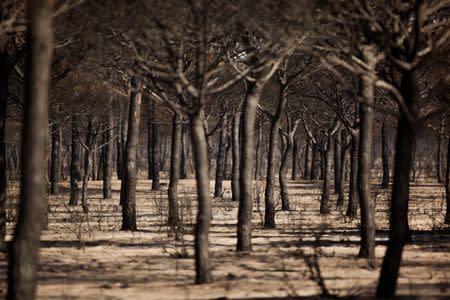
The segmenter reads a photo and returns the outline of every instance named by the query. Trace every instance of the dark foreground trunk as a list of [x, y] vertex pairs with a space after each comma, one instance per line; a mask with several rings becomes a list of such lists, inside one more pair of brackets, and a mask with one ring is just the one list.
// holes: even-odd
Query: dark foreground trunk
[[331, 149], [332, 137], [329, 135], [327, 143], [324, 150], [323, 157], [323, 186], [320, 205], [320, 214], [327, 214], [330, 212], [329, 207], [329, 202], [331, 187], [331, 179], [332, 175], [331, 173], [332, 153]]
[[150, 158], [151, 163], [149, 167], [150, 168], [149, 172], [151, 172], [152, 186], [152, 190], [159, 190], [160, 186], [160, 179], [159, 175], [160, 167], [159, 139], [159, 127], [156, 121], [156, 107], [155, 101], [151, 101], [149, 107], [149, 124], [148, 128], [151, 133], [151, 143], [150, 150], [151, 154]]
[[437, 149], [436, 166], [436, 171], [438, 183], [443, 183], [444, 181], [442, 169], [443, 163], [443, 155], [442, 151], [443, 143], [443, 133], [445, 126], [445, 117], [441, 117], [441, 120], [438, 135], [438, 145]]
[[226, 152], [227, 126], [228, 126], [227, 121], [227, 116], [223, 117], [223, 122], [219, 140], [219, 146], [216, 164], [215, 187], [214, 193], [214, 197], [221, 197], [223, 193], [223, 183], [225, 166]]
[[177, 229], [180, 225], [180, 217], [179, 212], [178, 197], [177, 193], [178, 183], [180, 175], [180, 165], [182, 141], [182, 118], [178, 113], [174, 113], [173, 117], [172, 126], [172, 136], [171, 147], [170, 168], [169, 178], [168, 195], [168, 225], [175, 229]]
[[232, 197], [232, 201], [239, 201], [239, 127], [240, 115], [238, 114], [233, 118], [232, 129], [232, 176], [231, 183]]
[[58, 193], [59, 191], [58, 183], [59, 179], [59, 175], [60, 151], [60, 124], [58, 119], [51, 126], [51, 154], [50, 177], [50, 194], [54, 195]]
[[47, 209], [46, 184], [46, 154], [48, 123], [47, 105], [48, 101], [48, 91], [50, 72], [52, 41], [51, 16], [52, 12], [52, 1], [40, 0], [35, 0], [28, 3], [29, 15], [30, 19], [27, 46], [28, 54], [26, 66], [25, 93], [25, 111], [23, 135], [22, 162], [21, 194], [18, 219], [10, 249], [8, 269], [8, 299], [34, 299], [36, 292], [37, 270], [39, 258], [39, 243], [42, 226], [42, 219]]
[[[279, 172], [279, 176], [280, 192], [282, 208], [283, 211], [289, 211], [290, 209], [289, 198], [286, 179], [287, 164], [289, 155], [292, 149], [292, 147], [293, 141], [290, 141], [289, 138], [285, 138], [285, 142], [282, 148], [283, 148], [283, 154]], [[295, 155], [295, 153], [292, 154]]]
[[333, 154], [334, 162], [334, 190], [335, 194], [339, 194], [339, 189], [341, 170], [341, 160], [340, 155], [342, 154], [341, 150], [342, 146], [341, 136], [340, 131], [338, 131], [335, 136], [333, 144], [334, 148]]
[[103, 164], [102, 163], [103, 170], [103, 199], [108, 199], [112, 197], [111, 186], [112, 175], [113, 163], [113, 151], [112, 136], [113, 120], [112, 111], [112, 107], [110, 107], [107, 114], [106, 129], [104, 133], [103, 132], [104, 138], [104, 142], [105, 144], [103, 150], [103, 160], [102, 158]]
[[449, 140], [447, 150], [447, 160], [446, 167], [445, 182], [446, 202], [446, 209], [445, 224], [450, 224], [450, 138]]
[[194, 161], [196, 177], [198, 203], [197, 220], [195, 231], [195, 257], [196, 279], [197, 284], [209, 283], [212, 282], [211, 265], [209, 250], [209, 231], [211, 220], [211, 206], [209, 194], [209, 185], [210, 181], [209, 176], [208, 151], [208, 146], [206, 138], [206, 133], [203, 124], [203, 111], [201, 109], [194, 114], [190, 116], [191, 120], [191, 127], [192, 145], [194, 153]]
[[7, 192], [6, 153], [5, 130], [7, 113], [8, 88], [10, 73], [8, 63], [8, 57], [7, 52], [3, 53], [2, 45], [0, 45], [0, 62], [0, 66], [2, 66], [2, 70], [0, 70], [0, 253], [6, 250], [5, 240], [6, 234], [6, 198]]
[[136, 195], [137, 173], [138, 169], [137, 162], [137, 156], [139, 137], [139, 129], [141, 113], [141, 103], [142, 101], [140, 89], [140, 84], [134, 79], [132, 79], [132, 91], [130, 97], [128, 124], [128, 131], [124, 154], [124, 162], [123, 177], [121, 187], [121, 192], [122, 218], [122, 230], [137, 230], [136, 219]]
[[299, 159], [298, 150], [298, 143], [296, 139], [295, 138], [293, 142], [292, 155], [292, 166], [291, 179], [293, 180], [297, 180], [298, 170], [298, 157]]
[[303, 179], [305, 180], [310, 179], [310, 176], [311, 170], [309, 162], [310, 162], [310, 152], [311, 144], [308, 140], [305, 146], [304, 159], [304, 160]]
[[345, 191], [345, 178], [346, 160], [348, 149], [346, 132], [342, 129], [340, 134], [341, 136], [340, 140], [341, 142], [340, 152], [341, 150], [340, 157], [340, 172], [338, 180], [338, 188], [337, 195], [338, 193], [337, 202], [337, 207], [341, 207], [344, 205]]
[[389, 187], [389, 172], [390, 174], [389, 167], [389, 155], [388, 142], [388, 138], [387, 125], [383, 123], [381, 131], [382, 152], [382, 165], [383, 171], [381, 187], [385, 189]]
[[70, 195], [69, 205], [74, 206], [78, 204], [79, 193], [79, 189], [78, 182], [81, 178], [80, 169], [80, 144], [78, 140], [78, 127], [79, 123], [78, 116], [74, 115], [72, 118], [71, 127], [72, 125], [71, 132], [71, 152], [70, 175], [70, 186], [71, 190]]
[[355, 218], [357, 214], [358, 194], [356, 184], [357, 186], [357, 173], [358, 159], [359, 133], [357, 132], [352, 135], [351, 155], [350, 160], [350, 177], [349, 188], [348, 205], [346, 215], [351, 218]]
[[92, 117], [90, 117], [88, 121], [88, 128], [85, 141], [85, 145], [87, 148], [84, 153], [83, 179], [82, 188], [82, 195], [81, 200], [84, 213], [88, 213], [89, 210], [88, 205], [88, 185], [90, 168], [92, 163], [91, 160], [91, 155], [92, 149], [94, 142], [94, 131], [92, 121]]

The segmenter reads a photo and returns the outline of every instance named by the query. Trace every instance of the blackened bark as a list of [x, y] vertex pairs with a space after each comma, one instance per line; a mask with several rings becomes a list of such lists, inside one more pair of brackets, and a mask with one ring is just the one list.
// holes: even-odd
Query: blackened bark
[[151, 101], [149, 107], [149, 129], [151, 132], [151, 163], [150, 167], [152, 183], [152, 190], [159, 190], [160, 186], [160, 178], [159, 173], [160, 169], [159, 136], [159, 127], [156, 121], [156, 109], [155, 105], [156, 105], [155, 101]]
[[341, 157], [340, 159], [341, 151], [341, 136], [340, 132], [337, 132], [333, 142], [334, 149], [333, 153], [334, 165], [334, 193], [338, 194], [339, 193], [339, 189], [341, 170]]
[[311, 144], [309, 140], [308, 140], [305, 146], [304, 162], [303, 179], [305, 180], [310, 179], [311, 170], [310, 161], [310, 152]]
[[71, 129], [71, 152], [70, 175], [70, 186], [71, 190], [70, 195], [69, 205], [74, 206], [78, 204], [79, 193], [79, 189], [78, 182], [81, 178], [80, 169], [79, 170], [80, 162], [80, 144], [78, 140], [78, 134], [79, 118], [77, 115], [73, 115], [71, 124], [72, 128]]
[[[358, 164], [357, 183], [357, 187], [360, 204], [360, 235], [361, 237], [360, 248], [358, 256], [363, 257], [368, 259], [369, 265], [374, 266], [375, 261], [375, 213], [374, 202], [371, 193], [371, 186], [370, 182], [371, 176], [372, 155], [373, 141], [373, 132], [374, 114], [373, 110], [374, 100], [374, 84], [372, 79], [368, 76], [362, 76], [360, 83], [360, 92], [361, 98], [365, 100], [360, 105], [359, 110], [360, 130]], [[363, 57], [372, 72], [374, 71], [376, 64], [375, 54], [372, 48], [366, 47], [362, 53]]]
[[323, 185], [320, 206], [320, 214], [328, 214], [330, 211], [329, 206], [329, 202], [331, 187], [331, 180], [332, 176], [331, 172], [332, 154], [332, 136], [328, 136], [326, 144], [323, 151]]
[[209, 192], [209, 185], [210, 181], [209, 176], [208, 151], [208, 146], [206, 138], [206, 133], [203, 125], [204, 113], [200, 108], [197, 112], [190, 116], [192, 143], [194, 154], [194, 161], [196, 177], [198, 204], [197, 221], [195, 229], [195, 257], [196, 279], [196, 284], [204, 283], [208, 283], [212, 282], [211, 265], [209, 250], [209, 231], [212, 213]]
[[443, 165], [443, 155], [442, 151], [443, 143], [443, 133], [445, 126], [445, 117], [442, 117], [441, 120], [439, 128], [438, 137], [438, 142], [436, 162], [436, 171], [438, 183], [444, 183], [443, 172], [442, 173]]
[[387, 126], [384, 122], [381, 129], [382, 156], [382, 165], [383, 171], [381, 187], [385, 189], [389, 187], [389, 177], [390, 179], [389, 172], [390, 174], [389, 167], [389, 158], [388, 137]]
[[237, 241], [237, 251], [251, 251], [252, 247], [251, 234], [252, 228], [253, 192], [253, 188], [252, 181], [253, 177], [254, 153], [254, 128], [258, 103], [261, 95], [263, 86], [259, 83], [247, 82], [247, 90], [243, 105], [243, 112], [241, 113], [240, 130], [240, 163], [239, 186], [240, 196], [239, 201], [238, 218]]
[[141, 87], [135, 78], [133, 78], [131, 84], [131, 89], [128, 119], [128, 131], [124, 154], [124, 163], [123, 176], [121, 188], [122, 220], [122, 225], [121, 230], [137, 230], [136, 219], [136, 196], [137, 174], [138, 169], [137, 162], [137, 155], [139, 139], [139, 131], [141, 112], [142, 93], [139, 91]]
[[445, 182], [446, 202], [446, 210], [445, 221], [444, 219], [445, 224], [450, 224], [450, 138], [449, 140], [447, 150], [447, 158], [446, 167]]
[[103, 170], [103, 199], [108, 199], [112, 197], [111, 186], [112, 175], [113, 163], [113, 153], [112, 134], [113, 122], [112, 107], [109, 107], [106, 118], [106, 129], [103, 133], [104, 137], [103, 158], [103, 166], [102, 164]]
[[[390, 220], [390, 226], [388, 246], [383, 261], [376, 296], [380, 298], [388, 298], [394, 296], [396, 289], [403, 249], [405, 243], [409, 238], [408, 213], [409, 185], [410, 173], [412, 162], [412, 150], [416, 135], [414, 127], [405, 115], [402, 109], [397, 127], [397, 137], [394, 170]], [[401, 91], [404, 101], [410, 112], [414, 116], [414, 107], [419, 94], [418, 87], [418, 80], [416, 70], [404, 71], [401, 83]]]
[[82, 187], [82, 195], [81, 200], [84, 213], [89, 213], [88, 202], [88, 188], [89, 174], [91, 166], [91, 155], [94, 139], [94, 131], [92, 121], [92, 116], [90, 116], [88, 122], [88, 128], [85, 141], [85, 145], [87, 149], [85, 147], [84, 156], [83, 180]]
[[186, 179], [187, 177], [187, 172], [186, 163], [187, 157], [186, 159], [187, 154], [186, 135], [186, 128], [183, 123], [182, 126], [182, 137], [181, 144], [182, 142], [181, 149], [180, 175], [180, 179]]
[[349, 188], [348, 205], [346, 215], [351, 218], [355, 218], [357, 214], [357, 206], [359, 201], [358, 198], [358, 194], [356, 184], [357, 186], [357, 175], [358, 159], [359, 133], [355, 132], [352, 136], [351, 154], [350, 161], [350, 177]]
[[282, 208], [283, 211], [289, 211], [290, 209], [289, 199], [286, 178], [287, 164], [290, 152], [291, 152], [292, 148], [293, 141], [289, 137], [285, 137], [285, 139], [284, 140], [282, 136], [282, 141], [286, 140], [285, 141], [283, 147], [282, 160], [280, 165], [279, 176], [280, 192]]
[[8, 89], [10, 73], [8, 62], [8, 57], [7, 52], [3, 53], [3, 49], [0, 48], [0, 65], [2, 69], [0, 72], [0, 253], [6, 250], [5, 240], [6, 232], [6, 206], [7, 184], [6, 152], [5, 129], [6, 124], [7, 112]]
[[293, 180], [297, 180], [298, 170], [298, 143], [296, 139], [295, 138], [293, 142], [292, 155], [292, 168], [291, 179]]
[[240, 198], [239, 193], [239, 165], [240, 161], [239, 157], [240, 153], [239, 148], [239, 127], [240, 115], [239, 113], [234, 116], [232, 126], [232, 177], [231, 181], [232, 197], [232, 201], [239, 201]]
[[23, 135], [22, 162], [21, 194], [18, 219], [10, 249], [8, 269], [8, 299], [34, 299], [36, 294], [37, 269], [39, 260], [39, 251], [40, 237], [43, 221], [47, 214], [46, 179], [46, 154], [48, 127], [48, 95], [52, 47], [52, 1], [42, 0], [36, 0], [28, 2], [29, 19], [28, 28], [26, 73], [25, 86], [25, 113]]
[[180, 164], [182, 141], [182, 116], [178, 113], [174, 113], [172, 123], [172, 134], [171, 147], [170, 170], [169, 175], [168, 198], [168, 225], [176, 229], [181, 225], [180, 220], [177, 189], [180, 175]]
[[60, 149], [60, 124], [58, 119], [51, 126], [51, 152], [50, 175], [50, 194], [54, 195], [59, 192], [58, 183], [59, 179], [59, 175]]
[[223, 193], [223, 180], [225, 167], [226, 151], [225, 146], [226, 148], [227, 132], [227, 127], [228, 125], [227, 116], [224, 116], [222, 126], [221, 132], [220, 132], [218, 152], [217, 156], [216, 165], [215, 186], [214, 193], [214, 197], [221, 197]]
[[346, 159], [348, 150], [348, 146], [346, 142], [347, 140], [347, 136], [345, 131], [341, 129], [341, 135], [340, 139], [341, 143], [340, 152], [340, 172], [338, 185], [338, 189], [337, 194], [338, 192], [337, 203], [337, 207], [341, 207], [344, 205], [345, 191], [345, 179]]
[[311, 144], [312, 150], [311, 168], [310, 175], [310, 180], [317, 180], [319, 177], [319, 164], [320, 164], [319, 160], [319, 156], [320, 154], [318, 148], [317, 150], [317, 145]]
[[255, 168], [254, 179], [257, 180], [260, 176], [260, 148], [262, 136], [262, 131], [261, 126], [262, 125], [258, 124], [258, 130], [256, 146], [255, 153]]

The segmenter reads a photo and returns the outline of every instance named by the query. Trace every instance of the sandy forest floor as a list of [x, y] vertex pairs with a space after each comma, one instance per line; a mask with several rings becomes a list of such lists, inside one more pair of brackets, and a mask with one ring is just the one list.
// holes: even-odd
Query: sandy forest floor
[[[194, 268], [191, 226], [195, 219], [195, 183], [191, 180], [182, 180], [179, 189], [183, 217], [188, 232], [177, 242], [164, 224], [166, 217], [166, 181], [161, 192], [150, 192], [150, 181], [142, 180], [138, 182], [137, 203], [139, 232], [120, 232], [121, 214], [118, 202], [120, 182], [113, 181], [114, 199], [101, 200], [101, 182], [90, 182], [90, 213], [87, 219], [79, 208], [68, 207], [68, 185], [64, 186], [59, 195], [50, 197], [51, 208], [49, 229], [42, 234], [40, 258], [38, 296], [43, 299], [229, 299], [274, 297], [317, 296], [326, 289], [330, 294], [342, 296], [370, 296], [374, 294], [387, 236], [386, 193], [375, 189], [377, 214], [377, 268], [371, 269], [364, 260], [355, 258], [358, 251], [358, 220], [348, 220], [342, 211], [337, 211], [332, 203], [332, 214], [323, 217], [319, 215], [320, 182], [289, 181], [292, 211], [277, 213], [277, 230], [262, 229], [263, 184], [259, 182], [255, 184], [254, 226], [253, 236], [254, 250], [249, 256], [235, 253], [237, 204], [230, 201], [229, 181], [225, 183], [225, 197], [213, 199], [213, 223], [210, 237], [214, 283], [200, 286], [193, 285]], [[442, 223], [445, 207], [442, 187], [435, 184], [412, 184], [410, 208], [410, 223], [413, 230], [413, 243], [405, 247], [397, 294], [443, 298], [450, 297], [450, 232]], [[4, 295], [6, 288], [6, 259], [1, 255], [0, 274], [0, 294]], [[15, 219], [14, 213], [8, 210], [9, 221]], [[15, 194], [15, 189], [11, 188], [10, 194]], [[10, 223], [9, 234], [13, 231]]]

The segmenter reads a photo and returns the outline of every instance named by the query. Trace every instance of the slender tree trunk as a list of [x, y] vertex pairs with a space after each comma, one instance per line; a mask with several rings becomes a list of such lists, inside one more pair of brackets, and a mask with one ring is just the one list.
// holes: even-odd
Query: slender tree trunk
[[88, 128], [86, 136], [85, 145], [88, 149], [85, 149], [84, 154], [84, 168], [82, 188], [82, 198], [81, 200], [84, 213], [89, 213], [88, 202], [88, 188], [89, 174], [92, 162], [91, 161], [91, 155], [92, 149], [94, 142], [94, 136], [92, 120], [92, 116], [90, 116], [88, 122]]
[[70, 175], [70, 185], [71, 189], [70, 196], [69, 205], [74, 206], [78, 204], [79, 193], [79, 189], [78, 182], [81, 178], [80, 169], [79, 170], [80, 160], [80, 144], [78, 140], [78, 134], [79, 118], [76, 114], [72, 116], [71, 141], [71, 152]]
[[225, 146], [226, 148], [227, 130], [228, 123], [227, 116], [224, 116], [223, 121], [222, 127], [219, 139], [219, 145], [217, 158], [216, 165], [215, 188], [214, 193], [214, 197], [221, 197], [223, 193], [223, 180], [225, 167], [226, 151]]
[[194, 153], [194, 161], [196, 177], [198, 202], [197, 222], [195, 230], [195, 253], [196, 283], [198, 284], [212, 282], [211, 265], [209, 251], [209, 231], [212, 213], [209, 192], [209, 182], [208, 146], [206, 138], [206, 133], [203, 124], [203, 110], [199, 109], [196, 113], [190, 116], [191, 127], [192, 145]]
[[295, 138], [293, 142], [292, 157], [292, 168], [291, 179], [293, 180], [297, 180], [298, 170], [298, 143], [296, 139]]
[[136, 219], [136, 196], [137, 174], [138, 169], [137, 162], [137, 154], [139, 142], [139, 131], [141, 112], [142, 95], [140, 91], [141, 86], [134, 77], [131, 84], [132, 92], [131, 90], [128, 123], [128, 131], [124, 155], [124, 170], [121, 188], [122, 218], [122, 230], [137, 230]]
[[334, 148], [333, 154], [334, 162], [334, 191], [337, 195], [339, 192], [340, 177], [341, 171], [341, 157], [340, 159], [341, 151], [341, 136], [340, 132], [337, 132], [336, 136], [335, 136], [333, 144]]
[[108, 199], [112, 197], [111, 185], [113, 165], [113, 153], [112, 134], [113, 120], [112, 109], [111, 105], [108, 109], [106, 119], [107, 117], [106, 124], [106, 130], [103, 132], [105, 144], [103, 148], [103, 199]]
[[382, 153], [382, 160], [383, 174], [381, 186], [383, 189], [387, 189], [389, 186], [389, 176], [390, 178], [389, 172], [390, 174], [389, 167], [389, 156], [388, 141], [388, 137], [387, 126], [384, 122], [381, 129]]
[[310, 163], [309, 165], [311, 143], [308, 140], [305, 147], [304, 162], [304, 168], [303, 179], [305, 180], [310, 179], [311, 170]]
[[3, 68], [0, 71], [0, 252], [6, 251], [5, 236], [6, 238], [6, 214], [7, 180], [6, 150], [5, 131], [7, 112], [8, 91], [10, 74], [8, 62], [8, 56], [6, 52], [3, 52], [3, 46], [0, 44], [0, 65]]
[[37, 269], [38, 265], [40, 237], [44, 217], [46, 223], [47, 209], [46, 184], [46, 154], [48, 127], [48, 95], [52, 47], [52, 27], [51, 23], [52, 1], [40, 0], [35, 0], [28, 3], [29, 17], [27, 47], [28, 54], [26, 63], [25, 96], [25, 111], [23, 135], [21, 191], [18, 218], [13, 240], [10, 247], [8, 270], [8, 299], [34, 299], [36, 295]]
[[318, 159], [319, 154], [318, 152], [317, 145], [312, 144], [312, 156], [311, 165], [310, 180], [317, 180], [319, 177], [319, 157]]
[[243, 111], [241, 115], [240, 128], [240, 140], [241, 144], [240, 151], [240, 163], [239, 186], [240, 196], [239, 201], [238, 218], [237, 241], [237, 251], [252, 251], [252, 245], [251, 236], [252, 228], [253, 192], [252, 180], [253, 176], [254, 155], [253, 151], [254, 147], [254, 128], [257, 110], [257, 106], [261, 95], [263, 86], [259, 83], [247, 82], [247, 90], [245, 99], [243, 105]]
[[170, 161], [169, 185], [168, 190], [168, 225], [176, 229], [181, 225], [180, 220], [177, 189], [180, 175], [180, 164], [182, 141], [182, 116], [178, 113], [174, 113], [173, 117], [172, 126], [171, 156]]
[[340, 139], [341, 143], [340, 152], [341, 150], [340, 159], [340, 170], [338, 186], [338, 188], [337, 207], [341, 207], [344, 205], [345, 191], [345, 175], [346, 163], [347, 151], [348, 147], [344, 142], [348, 139], [344, 130], [341, 130], [341, 137]]
[[255, 158], [255, 170], [254, 179], [257, 180], [260, 176], [260, 148], [262, 136], [262, 131], [261, 126], [262, 125], [258, 124], [258, 129], [256, 146], [255, 153], [256, 153]]
[[323, 159], [323, 186], [320, 205], [320, 214], [327, 214], [330, 212], [329, 207], [329, 200], [331, 188], [331, 180], [332, 174], [331, 175], [332, 152], [332, 136], [329, 136], [325, 147], [324, 146]]
[[[291, 152], [293, 142], [290, 137], [288, 138], [284, 138], [286, 139], [285, 144], [282, 148], [283, 148], [282, 159], [280, 166], [279, 174], [280, 194], [281, 198], [282, 210], [285, 211], [289, 211], [290, 209], [289, 198], [286, 179], [287, 165], [288, 160], [290, 152]], [[282, 140], [283, 142], [283, 137]]]
[[59, 174], [58, 169], [59, 171], [60, 151], [60, 124], [58, 119], [51, 126], [51, 155], [50, 178], [50, 194], [54, 195], [58, 193], [59, 191], [58, 183], [59, 179]]
[[357, 214], [358, 194], [356, 184], [357, 186], [357, 178], [358, 156], [359, 134], [357, 131], [352, 137], [351, 153], [350, 162], [350, 174], [349, 193], [349, 197], [347, 210], [346, 215], [351, 218], [355, 218]]
[[[373, 139], [373, 132], [374, 114], [373, 110], [374, 98], [374, 85], [371, 78], [364, 75], [361, 79], [360, 96], [366, 101], [361, 103], [359, 108], [360, 128], [359, 151], [358, 162], [357, 187], [360, 204], [360, 233], [361, 237], [360, 248], [358, 256], [363, 257], [368, 259], [369, 265], [374, 266], [375, 260], [375, 213], [374, 202], [371, 193], [371, 183], [370, 185], [371, 174]], [[363, 51], [363, 57], [372, 71], [374, 71], [376, 64], [375, 54], [373, 50], [367, 47]]]
[[442, 173], [443, 157], [442, 151], [443, 143], [443, 133], [445, 126], [445, 117], [442, 117], [441, 120], [439, 128], [438, 137], [437, 157], [436, 158], [437, 163], [436, 164], [436, 171], [438, 182], [439, 183], [444, 183], [443, 172]]
[[180, 175], [180, 179], [186, 179], [187, 177], [186, 158], [187, 154], [186, 135], [186, 129], [183, 123], [182, 126], [182, 131], [181, 150]]
[[[397, 136], [393, 183], [391, 205], [390, 224], [389, 239], [386, 253], [383, 260], [376, 296], [380, 298], [388, 298], [394, 296], [396, 290], [398, 277], [404, 244], [409, 238], [408, 213], [409, 185], [410, 173], [412, 162], [412, 150], [416, 134], [413, 124], [410, 123], [402, 111], [401, 112], [397, 127]], [[414, 117], [415, 113], [414, 107], [419, 94], [418, 89], [418, 81], [416, 71], [404, 72], [401, 84], [401, 92], [406, 105]]]
[[151, 167], [150, 165], [152, 184], [152, 190], [159, 190], [160, 186], [160, 180], [159, 173], [160, 169], [159, 138], [159, 127], [156, 121], [156, 112], [155, 101], [151, 101], [150, 105], [149, 114], [149, 128], [151, 131]]
[[240, 154], [239, 147], [239, 128], [240, 114], [236, 114], [233, 119], [232, 128], [232, 177], [231, 181], [232, 197], [232, 201], [239, 201], [240, 198], [239, 193], [239, 163], [240, 157], [239, 159]]
[[450, 224], [450, 138], [449, 140], [447, 150], [447, 158], [446, 167], [445, 182], [446, 202], [446, 210], [445, 221], [444, 219], [445, 224]]

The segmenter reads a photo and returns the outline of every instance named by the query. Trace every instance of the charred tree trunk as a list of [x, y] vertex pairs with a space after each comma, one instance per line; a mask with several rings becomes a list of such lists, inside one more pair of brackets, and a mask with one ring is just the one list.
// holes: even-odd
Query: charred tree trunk
[[81, 175], [79, 167], [80, 165], [80, 144], [78, 140], [78, 132], [79, 120], [77, 115], [73, 115], [71, 125], [72, 126], [71, 131], [71, 152], [70, 175], [70, 186], [71, 190], [70, 195], [69, 205], [74, 206], [78, 204], [79, 193], [79, 189], [78, 182], [81, 178]]
[[293, 142], [292, 155], [292, 168], [291, 179], [293, 180], [297, 180], [298, 170], [298, 143], [296, 139], [295, 138]]
[[219, 139], [219, 143], [217, 159], [216, 164], [216, 169], [215, 184], [214, 197], [221, 197], [223, 193], [223, 180], [225, 167], [226, 151], [225, 146], [226, 148], [227, 130], [228, 125], [227, 120], [227, 116], [224, 116], [223, 121], [222, 127]]
[[357, 214], [358, 197], [357, 186], [356, 188], [357, 182], [357, 178], [358, 156], [359, 134], [360, 133], [356, 132], [352, 134], [351, 156], [350, 159], [350, 173], [349, 194], [348, 207], [345, 215], [351, 218], [355, 218]]
[[253, 201], [253, 187], [252, 183], [253, 175], [254, 155], [253, 151], [254, 147], [254, 128], [258, 103], [261, 95], [263, 86], [259, 83], [247, 82], [247, 91], [243, 106], [243, 111], [241, 115], [240, 128], [240, 163], [239, 186], [240, 196], [239, 201], [238, 218], [237, 241], [237, 251], [252, 251], [252, 246], [251, 235], [252, 227], [251, 223], [252, 219]]
[[389, 186], [390, 171], [389, 168], [389, 158], [388, 137], [387, 126], [384, 122], [381, 129], [382, 154], [382, 165], [383, 171], [381, 187], [386, 190]]
[[[282, 144], [284, 144], [282, 148], [283, 150], [282, 159], [279, 172], [279, 176], [280, 192], [282, 208], [283, 211], [289, 211], [290, 209], [289, 198], [286, 179], [287, 164], [290, 152], [291, 152], [292, 148], [293, 141], [289, 137], [285, 137], [285, 142]], [[282, 140], [283, 142], [283, 138], [282, 136]]]
[[112, 107], [109, 107], [106, 118], [106, 129], [103, 134], [104, 136], [103, 159], [103, 199], [108, 199], [112, 197], [111, 186], [112, 175], [113, 163], [113, 155], [112, 132], [113, 122]]
[[[390, 224], [389, 239], [381, 270], [376, 296], [382, 298], [388, 298], [394, 296], [396, 290], [397, 282], [404, 244], [409, 240], [408, 212], [409, 186], [410, 173], [412, 162], [412, 150], [416, 135], [414, 126], [401, 109], [401, 112], [397, 127], [397, 136], [394, 171], [390, 220]], [[415, 105], [419, 94], [416, 70], [404, 71], [401, 83], [401, 91], [405, 104], [408, 108], [411, 114], [415, 117]]]
[[139, 139], [139, 128], [140, 124], [142, 96], [140, 90], [141, 86], [134, 77], [131, 83], [132, 92], [131, 90], [128, 123], [128, 131], [124, 154], [124, 170], [121, 188], [122, 220], [122, 225], [121, 230], [137, 230], [136, 219], [136, 195], [137, 173], [138, 169], [137, 162], [137, 155]]
[[304, 162], [303, 179], [305, 180], [310, 179], [311, 169], [309, 162], [310, 155], [310, 151], [311, 145], [308, 139], [305, 147]]
[[341, 144], [342, 144], [340, 131], [339, 133], [338, 131], [333, 142], [334, 149], [333, 153], [334, 165], [334, 191], [337, 195], [339, 193], [339, 189], [341, 170], [341, 157], [340, 159], [341, 151]]
[[152, 183], [152, 190], [159, 190], [160, 186], [160, 179], [159, 175], [160, 167], [159, 141], [159, 127], [156, 121], [156, 112], [155, 101], [151, 101], [149, 107], [149, 124], [148, 128], [151, 133], [151, 145], [150, 149], [151, 157], [150, 162], [151, 160], [150, 168]]
[[179, 228], [181, 224], [180, 219], [179, 210], [177, 189], [180, 175], [180, 164], [182, 141], [182, 116], [178, 113], [174, 113], [173, 117], [172, 126], [171, 156], [170, 161], [169, 185], [168, 188], [168, 225], [175, 229]]
[[439, 183], [444, 183], [443, 172], [442, 173], [443, 157], [442, 151], [443, 143], [443, 133], [445, 126], [445, 118], [443, 117], [442, 116], [439, 128], [438, 137], [437, 157], [436, 158], [436, 171], [438, 182]]
[[46, 154], [48, 127], [48, 95], [52, 47], [52, 1], [36, 0], [28, 3], [29, 18], [28, 31], [26, 72], [25, 87], [25, 110], [23, 136], [21, 192], [18, 219], [10, 249], [8, 269], [8, 299], [34, 299], [36, 294], [37, 269], [38, 265], [40, 236], [43, 224], [47, 219], [46, 172]]
[[239, 157], [240, 153], [239, 148], [239, 127], [240, 115], [238, 114], [234, 116], [232, 126], [232, 176], [231, 183], [232, 197], [232, 201], [239, 201], [240, 198], [239, 193]]
[[196, 279], [196, 284], [204, 283], [208, 283], [212, 282], [211, 265], [209, 251], [209, 231], [211, 220], [211, 216], [212, 212], [209, 194], [209, 174], [208, 151], [208, 146], [206, 138], [206, 133], [203, 124], [203, 109], [199, 109], [197, 112], [190, 116], [192, 143], [194, 154], [194, 161], [196, 177], [198, 202], [197, 222], [195, 229], [195, 257]]
[[444, 223], [446, 224], [450, 224], [450, 138], [449, 140], [447, 150], [447, 156], [446, 169], [445, 182], [446, 202], [446, 213]]
[[187, 177], [187, 171], [186, 158], [187, 154], [186, 135], [186, 130], [184, 124], [182, 124], [182, 130], [181, 149], [180, 175], [180, 179], [186, 179]]
[[91, 166], [91, 155], [92, 149], [94, 142], [94, 131], [92, 121], [92, 117], [89, 117], [87, 134], [86, 135], [84, 157], [84, 168], [82, 188], [82, 206], [84, 213], [89, 213], [88, 202], [88, 194], [87, 196], [88, 188], [89, 174]]
[[60, 124], [58, 119], [51, 126], [51, 154], [50, 177], [50, 194], [54, 195], [58, 193], [59, 191], [58, 183], [59, 179], [59, 175], [60, 149]]
[[6, 151], [5, 130], [7, 114], [8, 88], [9, 86], [10, 70], [8, 63], [8, 54], [2, 50], [3, 46], [0, 45], [0, 66], [2, 66], [2, 70], [0, 70], [0, 252], [6, 251], [5, 236], [6, 238], [6, 210], [7, 188], [7, 176]]
[[[363, 257], [368, 259], [369, 265], [374, 266], [375, 261], [375, 213], [374, 202], [371, 193], [371, 188], [370, 179], [372, 160], [373, 136], [373, 132], [374, 114], [373, 110], [374, 100], [374, 85], [372, 80], [368, 75], [361, 78], [360, 96], [365, 101], [361, 103], [359, 109], [360, 128], [359, 149], [358, 162], [357, 185], [358, 193], [360, 204], [360, 235], [361, 237], [360, 248], [358, 256]], [[375, 70], [376, 63], [375, 54], [371, 48], [368, 47], [363, 49], [363, 57], [372, 72]]]
[[323, 152], [323, 186], [320, 205], [320, 214], [327, 214], [330, 212], [329, 207], [329, 200], [331, 188], [331, 181], [332, 173], [331, 175], [332, 152], [332, 137], [333, 136], [329, 135], [325, 146]]

